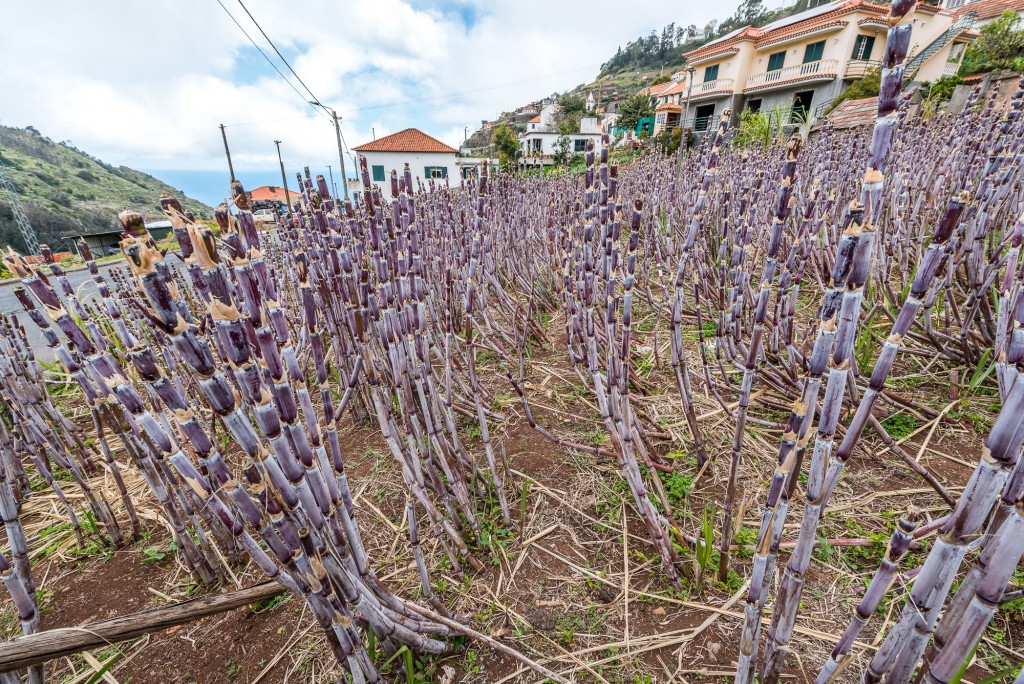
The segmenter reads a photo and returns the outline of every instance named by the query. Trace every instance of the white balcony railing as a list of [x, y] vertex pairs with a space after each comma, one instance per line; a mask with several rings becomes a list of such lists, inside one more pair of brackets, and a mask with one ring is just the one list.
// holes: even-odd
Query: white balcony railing
[[808, 80], [820, 78], [834, 78], [837, 74], [839, 60], [831, 59], [811, 62], [753, 75], [748, 78], [746, 88], [749, 89], [769, 87], [777, 83], [786, 82], [793, 80]]
[[730, 78], [723, 78], [692, 85], [690, 92], [690, 99], [699, 98], [714, 92], [727, 91], [732, 91], [734, 86], [734, 79]]
[[945, 77], [949, 77], [956, 76], [958, 72], [961, 65], [958, 63], [947, 62], [944, 66], [942, 75]]
[[844, 75], [844, 79], [859, 79], [864, 77], [868, 72], [881, 66], [881, 62], [874, 60], [851, 60], [846, 63]]

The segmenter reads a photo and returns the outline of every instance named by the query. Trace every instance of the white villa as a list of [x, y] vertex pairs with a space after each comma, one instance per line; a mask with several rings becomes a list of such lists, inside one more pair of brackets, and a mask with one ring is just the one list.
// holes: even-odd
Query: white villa
[[361, 157], [365, 157], [372, 184], [378, 187], [384, 197], [391, 197], [390, 173], [394, 169], [401, 176], [407, 163], [414, 178], [420, 178], [425, 184], [431, 179], [442, 186], [446, 183], [456, 188], [461, 184], [462, 172], [457, 162], [456, 149], [414, 128], [409, 128], [353, 148]]
[[[559, 109], [558, 105], [550, 104], [542, 109], [539, 115], [528, 122], [526, 132], [520, 135], [521, 163], [529, 165], [544, 165], [553, 163], [552, 156], [555, 152], [555, 143], [561, 135], [555, 127], [555, 115]], [[571, 141], [570, 153], [581, 153], [585, 151], [589, 140], [593, 140], [595, 147], [600, 143], [601, 127], [597, 117], [583, 117], [580, 122], [579, 131], [568, 135]]]

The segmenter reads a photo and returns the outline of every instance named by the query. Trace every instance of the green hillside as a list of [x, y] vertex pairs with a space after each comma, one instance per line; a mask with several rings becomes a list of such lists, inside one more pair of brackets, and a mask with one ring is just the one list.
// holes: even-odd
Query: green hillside
[[[64, 237], [110, 230], [116, 227], [117, 213], [127, 206], [144, 212], [147, 220], [159, 220], [163, 218], [158, 199], [164, 193], [174, 194], [198, 218], [212, 218], [212, 208], [200, 202], [187, 198], [179, 191], [149, 175], [124, 166], [116, 167], [101, 161], [66, 143], [57, 143], [42, 135], [32, 126], [22, 129], [0, 126], [0, 162], [15, 184], [20, 199], [40, 242], [47, 244], [55, 251], [69, 250], [70, 245]], [[0, 250], [10, 246], [23, 253], [25, 248], [11, 208], [0, 192]]]

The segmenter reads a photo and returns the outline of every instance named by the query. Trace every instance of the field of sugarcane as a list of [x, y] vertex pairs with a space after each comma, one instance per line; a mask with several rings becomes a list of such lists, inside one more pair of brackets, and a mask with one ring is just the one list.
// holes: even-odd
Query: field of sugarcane
[[[124, 266], [102, 271], [79, 241], [94, 283], [76, 292], [52, 258], [34, 266], [12, 252], [3, 261], [19, 279], [23, 312], [0, 320], [0, 506], [5, 532], [0, 571], [7, 597], [0, 627], [0, 682], [627, 682], [635, 684], [733, 679], [737, 682], [1024, 682], [1024, 398], [1023, 123], [1024, 80], [1005, 108], [975, 94], [960, 113], [919, 118], [901, 95], [912, 2], [893, 1], [875, 126], [794, 136], [767, 147], [734, 143], [729, 111], [696, 147], [676, 157], [652, 151], [618, 163], [607, 139], [586, 153], [586, 172], [538, 177], [486, 173], [455, 188], [395, 170], [383, 195], [360, 168], [364, 190], [354, 203], [331, 196], [324, 178], [296, 173], [300, 198], [272, 231], [257, 229], [239, 182], [213, 224], [198, 222], [171, 196], [161, 199], [178, 247], [160, 250], [135, 211], [122, 212]], [[244, 606], [232, 612], [199, 609], [213, 600]], [[28, 326], [40, 328], [47, 350], [29, 344]]]

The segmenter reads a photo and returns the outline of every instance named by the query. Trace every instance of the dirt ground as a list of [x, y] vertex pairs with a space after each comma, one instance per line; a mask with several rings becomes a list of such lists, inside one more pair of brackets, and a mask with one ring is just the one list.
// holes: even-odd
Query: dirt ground
[[[488, 569], [462, 578], [453, 574], [433, 538], [422, 541], [436, 592], [454, 613], [466, 616], [474, 627], [574, 681], [637, 684], [725, 680], [733, 675], [751, 553], [781, 431], [752, 425], [742, 468], [743, 504], [730, 578], [718, 583], [711, 568], [700, 590], [691, 571], [678, 591], [668, 582], [614, 458], [556, 446], [528, 425], [517, 399], [493, 359], [481, 369], [505, 420], [495, 425], [492, 439], [506, 448], [506, 488], [512, 523], [504, 527], [496, 502], [485, 503], [480, 512], [488, 538], [472, 549]], [[340, 674], [302, 602], [288, 597], [278, 604], [243, 608], [48, 665], [51, 682], [86, 683], [110, 658], [119, 658], [102, 678], [110, 684], [333, 682]], [[898, 515], [912, 502], [931, 520], [949, 511], [942, 499], [878, 440], [870, 437], [851, 461], [824, 518], [784, 681], [810, 682], [830, 653], [876, 567]], [[73, 536], [34, 564], [43, 600], [42, 628], [68, 627], [164, 605], [202, 593], [169, 551], [170, 535], [152, 515], [149, 538], [116, 551], [75, 552]], [[646, 378], [656, 390], [636, 402], [664, 431], [655, 444], [674, 472], [661, 474], [677, 521], [686, 534], [698, 534], [705, 511], [723, 498], [733, 422], [709, 396], [697, 396], [711, 465], [699, 473], [688, 450], [689, 438], [665, 354]], [[348, 425], [342, 443], [367, 551], [383, 581], [402, 597], [421, 598], [404, 521], [405, 492], [398, 471], [377, 430]], [[527, 373], [527, 393], [536, 419], [557, 434], [585, 444], [605, 445], [595, 406], [581, 389], [562, 348], [534, 354]], [[969, 476], [980, 453], [971, 415], [958, 406], [934, 420], [914, 420], [902, 445], [956, 494]], [[458, 638], [452, 656], [415, 659], [415, 682], [494, 684], [542, 681], [536, 674], [479, 643]], [[1024, 662], [1024, 607], [1003, 611], [988, 632], [963, 682], [995, 682], [1003, 671]], [[863, 665], [902, 606], [911, 578], [901, 576], [860, 638], [854, 664]], [[29, 529], [35, 550], [54, 545], [54, 537], [39, 535], [60, 514], [55, 508]], [[943, 410], [949, 402], [941, 385], [913, 387], [915, 395]], [[780, 562], [784, 563], [799, 525], [801, 505], [790, 510]], [[906, 572], [922, 564], [933, 535], [920, 540], [901, 567]], [[264, 581], [251, 569], [233, 568], [240, 587]], [[776, 405], [755, 402], [754, 415], [777, 421]], [[407, 681], [396, 660], [384, 669], [391, 681]], [[465, 436], [472, 452], [482, 453], [479, 437], [467, 429]], [[7, 634], [17, 627], [6, 605]], [[837, 681], [855, 681], [848, 671]]]

